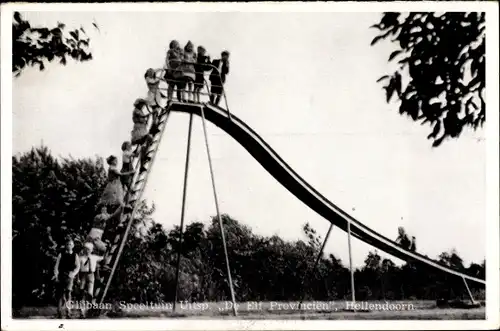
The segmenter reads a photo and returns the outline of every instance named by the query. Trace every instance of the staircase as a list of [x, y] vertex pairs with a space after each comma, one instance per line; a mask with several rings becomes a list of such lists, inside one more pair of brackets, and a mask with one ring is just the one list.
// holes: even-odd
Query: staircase
[[[149, 146], [137, 146], [140, 153], [142, 148], [147, 148], [146, 155], [149, 159], [141, 166], [140, 161], [141, 157], [139, 156], [134, 159], [133, 166], [136, 171], [134, 175], [128, 192], [125, 198], [125, 204], [131, 207], [122, 212], [118, 226], [111, 229], [105, 229], [113, 233], [105, 232], [104, 236], [108, 238], [114, 238], [107, 250], [101, 269], [102, 282], [96, 282], [95, 295], [96, 303], [103, 303], [111, 282], [113, 275], [116, 270], [118, 264], [118, 260], [125, 245], [130, 229], [134, 222], [135, 215], [140, 205], [142, 196], [160, 144], [170, 112], [170, 102], [161, 112], [158, 119], [158, 128], [157, 133], [153, 135], [153, 139]], [[99, 314], [99, 310], [94, 310], [93, 314]]]

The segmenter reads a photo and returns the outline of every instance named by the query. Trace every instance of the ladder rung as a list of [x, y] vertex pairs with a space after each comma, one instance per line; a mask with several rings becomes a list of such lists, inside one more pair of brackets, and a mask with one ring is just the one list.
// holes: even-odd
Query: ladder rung
[[138, 185], [144, 182], [145, 182], [145, 178], [138, 178], [135, 183], [134, 189], [133, 187], [131, 190], [133, 192], [135, 192], [139, 190], [139, 188], [140, 187], [137, 187], [141, 185]]
[[137, 179], [135, 183], [135, 185], [137, 185], [145, 181], [145, 178], [141, 178], [143, 179]]
[[132, 193], [129, 197], [129, 204], [132, 199], [133, 199], [137, 192], [139, 192], [141, 189], [141, 187], [137, 187], [139, 188], [135, 188]]

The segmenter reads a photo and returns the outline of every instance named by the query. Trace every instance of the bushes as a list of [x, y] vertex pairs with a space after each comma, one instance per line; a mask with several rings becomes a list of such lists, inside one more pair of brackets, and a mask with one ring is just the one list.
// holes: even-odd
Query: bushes
[[[106, 182], [106, 173], [101, 159], [70, 159], [56, 160], [46, 147], [39, 147], [13, 159], [13, 307], [55, 304], [52, 275], [58, 244], [62, 244], [65, 236], [70, 235], [81, 241], [90, 228], [99, 196]], [[307, 223], [303, 228], [305, 240], [285, 241], [277, 236], [266, 237], [254, 234], [251, 229], [228, 215], [222, 215], [236, 297], [238, 301], [300, 300], [304, 292], [308, 300], [350, 299], [350, 272], [333, 254], [322, 256], [316, 271], [305, 279], [317, 256], [323, 239]], [[170, 302], [174, 297], [179, 231], [178, 226], [167, 231], [162, 225], [153, 221], [154, 207], [143, 202], [139, 209], [136, 225], [132, 230], [106, 301], [145, 302]], [[416, 269], [410, 263], [398, 268], [390, 259], [381, 259], [376, 251], [368, 254], [364, 266], [355, 272], [356, 298], [366, 300], [436, 299], [442, 295], [463, 296], [467, 294], [462, 279], [442, 274], [433, 269]], [[226, 276], [226, 268], [218, 220], [214, 216], [207, 227], [202, 223], [196, 222], [187, 225], [183, 237], [181, 268], [179, 283], [178, 300], [203, 301], [230, 300], [230, 294]], [[477, 277], [484, 277], [485, 263], [464, 267], [456, 251], [439, 255], [441, 262]], [[479, 284], [469, 283], [470, 290], [478, 296], [485, 291]]]

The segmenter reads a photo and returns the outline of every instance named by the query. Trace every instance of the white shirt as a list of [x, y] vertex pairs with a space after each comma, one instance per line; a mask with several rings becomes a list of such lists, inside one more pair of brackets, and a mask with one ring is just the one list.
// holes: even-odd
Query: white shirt
[[92, 272], [92, 273], [96, 271], [97, 264], [98, 262], [103, 260], [103, 257], [92, 254], [88, 255], [90, 256], [82, 255], [84, 256], [79, 256], [80, 266], [80, 272]]
[[134, 154], [132, 150], [124, 150], [122, 156], [122, 163], [130, 163], [133, 155]]

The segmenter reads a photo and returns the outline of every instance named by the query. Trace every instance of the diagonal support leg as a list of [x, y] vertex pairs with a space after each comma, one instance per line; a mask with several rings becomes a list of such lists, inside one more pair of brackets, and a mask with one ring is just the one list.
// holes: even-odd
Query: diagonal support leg
[[349, 259], [350, 269], [351, 283], [352, 303], [352, 304], [354, 308], [355, 300], [355, 290], [354, 277], [354, 273], [352, 261], [351, 239], [351, 226], [350, 228], [351, 223], [349, 219], [348, 222], [348, 226], [347, 224], [348, 232], [348, 245]]
[[176, 269], [175, 288], [173, 306], [173, 310], [175, 313], [178, 293], [178, 287], [180, 267], [182, 247], [183, 235], [184, 223], [185, 213], [186, 199], [187, 191], [188, 173], [190, 156], [191, 142], [193, 115], [194, 114], [190, 113], [189, 127], [188, 132], [187, 148], [186, 155], [185, 171], [183, 192], [183, 196], [181, 213], [180, 230], [178, 248], [177, 260]]
[[[334, 224], [331, 223], [324, 240], [317, 257], [313, 266], [306, 275], [306, 277], [303, 283], [308, 282], [310, 275], [314, 273], [320, 260], [327, 242]], [[302, 304], [305, 296], [305, 291], [303, 288], [303, 292], [300, 303], [299, 304], [299, 308]]]
[[237, 317], [236, 304], [231, 273], [226, 244], [223, 225], [222, 220], [220, 214], [217, 195], [212, 164], [210, 153], [206, 128], [206, 124], [203, 107], [199, 107], [201, 108], [201, 114], [202, 118], [204, 135], [205, 139], [206, 146], [211, 176], [214, 196], [217, 214], [218, 219], [220, 228], [223, 245], [224, 253], [226, 262], [228, 283], [230, 290], [232, 302], [233, 315]]
[[471, 292], [466, 280], [463, 276], [462, 278], [463, 280], [468, 293], [470, 299], [473, 305], [474, 304], [476, 303]]

